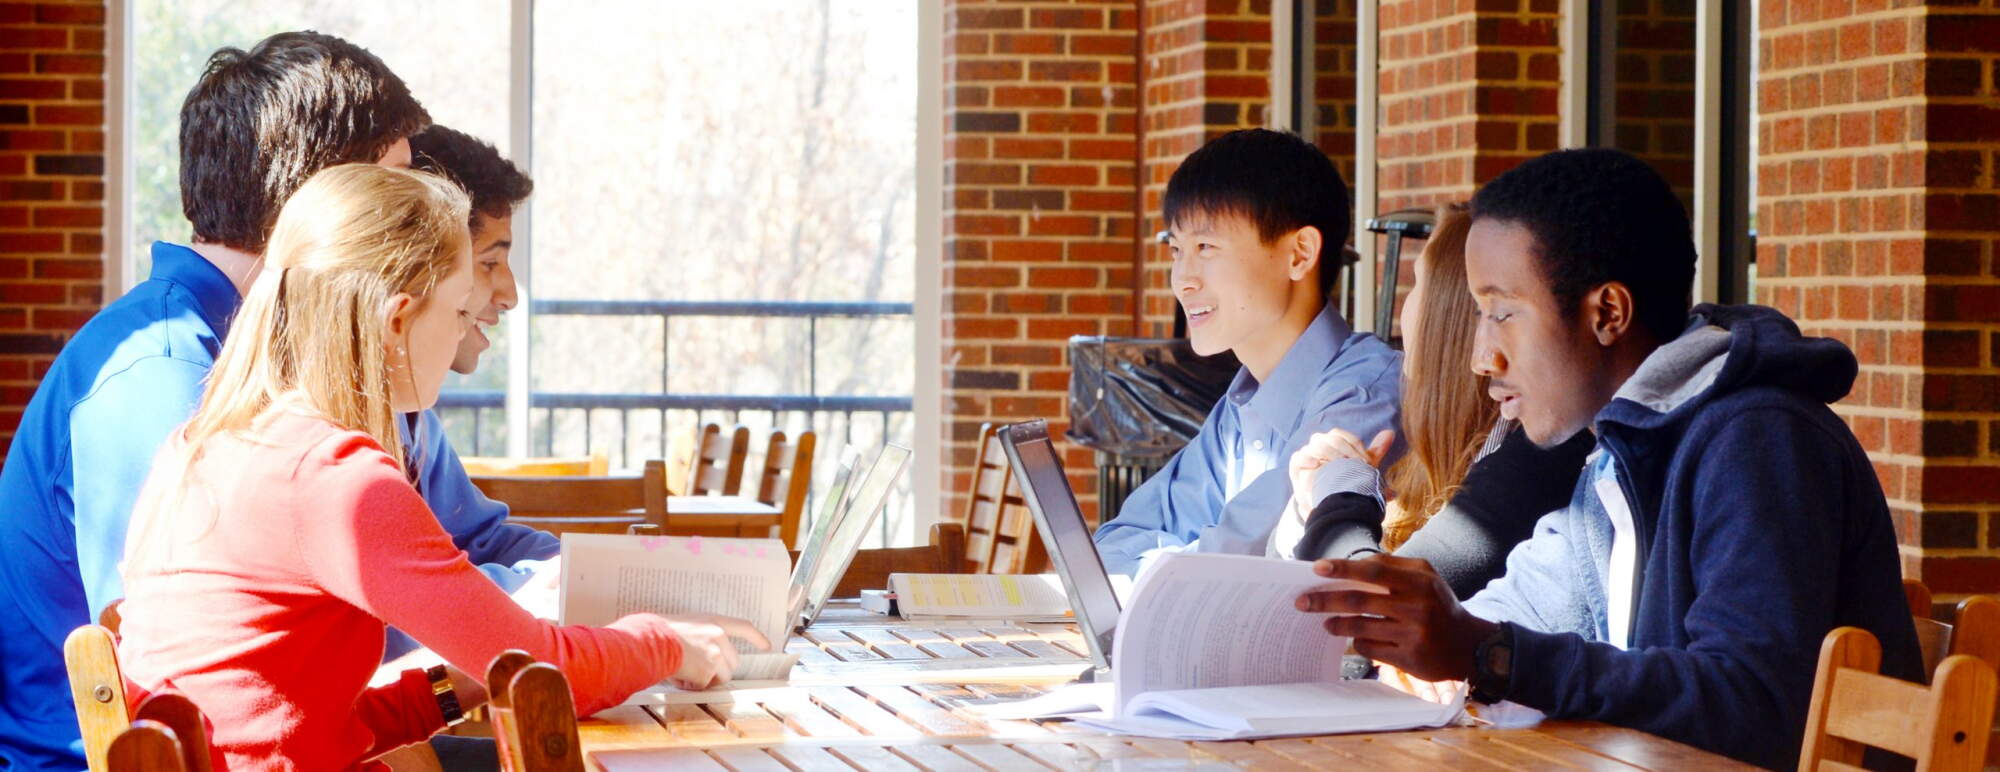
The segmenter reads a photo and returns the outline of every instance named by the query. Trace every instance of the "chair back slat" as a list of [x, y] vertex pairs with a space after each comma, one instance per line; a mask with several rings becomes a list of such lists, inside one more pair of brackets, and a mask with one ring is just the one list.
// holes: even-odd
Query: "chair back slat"
[[740, 493], [749, 436], [749, 429], [741, 424], [726, 432], [717, 424], [705, 424], [699, 434], [697, 450], [693, 458], [693, 466], [688, 476], [688, 489], [685, 495], [736, 495]]
[[508, 685], [512, 706], [520, 765], [509, 772], [582, 772], [584, 768], [574, 707], [566, 679], [558, 669], [546, 663], [534, 663], [520, 670]]
[[125, 684], [116, 652], [116, 638], [110, 630], [100, 625], [84, 625], [73, 630], [64, 643], [64, 657], [88, 768], [92, 770], [106, 770], [107, 753], [113, 742], [131, 726], [131, 717], [126, 700]]
[[976, 573], [1038, 573], [1046, 568], [1046, 552], [1035, 532], [1034, 523], [1000, 441], [996, 424], [982, 424], [978, 438], [973, 473], [964, 517], [969, 571]]
[[524, 650], [509, 649], [496, 656], [489, 665], [485, 679], [489, 692], [487, 714], [503, 769], [516, 769], [521, 762], [519, 757], [520, 737], [512, 700], [508, 687], [519, 672], [535, 662]]
[[1932, 595], [1929, 589], [1921, 580], [1909, 578], [1903, 578], [1902, 583], [1903, 590], [1913, 618], [1933, 618], [1934, 613]]
[[2000, 599], [1981, 595], [1968, 598], [1959, 604], [1950, 642], [1949, 654], [1974, 656], [2000, 672]]
[[763, 469], [758, 482], [757, 501], [779, 508], [781, 512], [777, 535], [789, 548], [796, 547], [804, 511], [810, 493], [813, 454], [816, 448], [816, 435], [810, 430], [804, 431], [793, 441], [788, 442], [784, 432], [774, 430], [767, 443]]
[[550, 532], [623, 533], [633, 524], [665, 525], [666, 519], [665, 462], [650, 459], [640, 473], [584, 477], [473, 477], [473, 482], [490, 498], [509, 505], [509, 520]]
[[1977, 769], [1983, 761], [2000, 684], [1992, 667], [1972, 655], [1947, 656], [1929, 688], [1879, 674], [1881, 647], [1873, 635], [1859, 628], [1841, 627], [1829, 633], [1821, 649], [1799, 765], [1801, 771], [1859, 769], [1868, 746], [1915, 758], [1917, 770]]
[[169, 691], [151, 695], [142, 702], [137, 711], [134, 724], [144, 721], [156, 722], [169, 728], [179, 742], [184, 768], [190, 772], [210, 772], [213, 763], [208, 739], [210, 730], [201, 711], [189, 698], [176, 692]]
[[161, 723], [149, 720], [134, 721], [109, 743], [102, 766], [92, 765], [91, 770], [107, 770], [111, 772], [189, 772], [184, 762], [185, 752], [172, 729]]

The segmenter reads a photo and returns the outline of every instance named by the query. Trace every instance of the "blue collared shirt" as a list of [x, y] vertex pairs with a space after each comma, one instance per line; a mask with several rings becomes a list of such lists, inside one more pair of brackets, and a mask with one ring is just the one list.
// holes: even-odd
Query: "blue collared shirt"
[[[1161, 550], [1191, 550], [1243, 554], [1265, 554], [1270, 535], [1291, 495], [1287, 472], [1288, 459], [1315, 433], [1341, 427], [1366, 441], [1380, 431], [1399, 426], [1401, 354], [1370, 334], [1353, 332], [1330, 303], [1309, 325], [1262, 384], [1241, 369], [1194, 439], [1128, 497], [1117, 517], [1099, 528], [1094, 538], [1107, 572], [1135, 574], [1143, 556]], [[1321, 474], [1312, 500], [1345, 490], [1376, 494], [1352, 487], [1356, 477]], [[1400, 437], [1390, 460], [1401, 453]]]
[[[124, 594], [119, 569], [130, 513], [161, 442], [191, 415], [241, 298], [225, 274], [185, 245], [154, 243], [152, 275], [99, 312], [64, 347], [27, 406], [0, 471], [0, 615], [0, 757], [11, 770], [77, 770], [85, 765], [61, 648], [66, 636]], [[553, 554], [552, 539], [521, 538], [502, 525], [506, 510], [476, 494], [439, 431], [424, 435], [429, 462], [419, 486], [459, 546], [473, 551], [472, 560], [519, 567], [520, 561]]]

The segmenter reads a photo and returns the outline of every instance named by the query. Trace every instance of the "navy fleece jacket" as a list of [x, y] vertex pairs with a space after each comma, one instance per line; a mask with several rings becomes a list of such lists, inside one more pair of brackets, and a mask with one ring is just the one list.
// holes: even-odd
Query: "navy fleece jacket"
[[1559, 718], [1589, 719], [1634, 728], [1768, 767], [1796, 766], [1821, 640], [1836, 626], [1866, 628], [1882, 642], [1884, 673], [1914, 681], [1922, 668], [1910, 612], [1900, 588], [1900, 567], [1891, 519], [1871, 463], [1847, 427], [1826, 405], [1847, 395], [1858, 372], [1853, 354], [1837, 340], [1804, 337], [1789, 319], [1769, 308], [1698, 306], [1686, 333], [1655, 351], [1596, 418], [1594, 427], [1633, 517], [1636, 545], [1628, 649], [1606, 642], [1604, 606], [1611, 531], [1587, 474], [1569, 508], [1547, 516], [1509, 558], [1508, 573], [1466, 604], [1475, 615], [1514, 624], [1513, 677], [1506, 697]]

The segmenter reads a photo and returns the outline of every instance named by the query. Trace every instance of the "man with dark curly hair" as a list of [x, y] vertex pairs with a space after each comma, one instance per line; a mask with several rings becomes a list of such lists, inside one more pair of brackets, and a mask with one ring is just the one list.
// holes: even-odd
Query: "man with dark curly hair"
[[[410, 138], [412, 167], [454, 180], [469, 194], [472, 204], [468, 225], [472, 237], [474, 288], [466, 307], [477, 308], [474, 325], [461, 339], [452, 364], [455, 372], [472, 373], [490, 342], [484, 330], [498, 323], [500, 314], [514, 307], [518, 297], [509, 259], [513, 236], [512, 217], [516, 207], [533, 192], [532, 180], [490, 144], [450, 128], [434, 124]], [[558, 552], [560, 543], [553, 535], [526, 526], [507, 523], [508, 507], [485, 496], [472, 484], [434, 409], [403, 415], [399, 424], [410, 470], [420, 491], [457, 546], [467, 552], [469, 559], [504, 589], [516, 590]], [[391, 628], [384, 657], [390, 660], [417, 647], [416, 641]]]
[[1545, 448], [1590, 428], [1598, 440], [1567, 506], [1541, 518], [1532, 537], [1509, 553], [1505, 574], [1463, 604], [1425, 561], [1387, 556], [1315, 563], [1319, 575], [1369, 581], [1388, 593], [1320, 592], [1300, 598], [1301, 610], [1338, 613], [1324, 622], [1330, 633], [1354, 638], [1356, 650], [1421, 679], [1469, 681], [1475, 700], [1510, 700], [1556, 717], [1593, 720], [1642, 730], [1765, 766], [1792, 767], [1801, 744], [1820, 642], [1836, 626], [1862, 627], [1880, 639], [1885, 674], [1914, 679], [1921, 671], [1910, 611], [1904, 598], [1894, 526], [1872, 465], [1850, 430], [1826, 405], [1847, 395], [1858, 371], [1855, 356], [1837, 340], [1804, 337], [1794, 323], [1769, 307], [1688, 305], [1696, 261], [1688, 217], [1662, 177], [1629, 153], [1595, 148], [1552, 152], [1499, 176], [1475, 195], [1467, 244], [1467, 279], [1480, 314], [1471, 369], [1488, 377], [1502, 413]]

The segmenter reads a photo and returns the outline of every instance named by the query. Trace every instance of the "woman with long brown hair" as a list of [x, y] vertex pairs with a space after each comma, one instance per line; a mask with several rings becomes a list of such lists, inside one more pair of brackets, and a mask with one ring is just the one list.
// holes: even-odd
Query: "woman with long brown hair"
[[1428, 559], [1461, 598], [1470, 596], [1504, 571], [1504, 558], [1513, 545], [1529, 537], [1536, 519], [1566, 504], [1593, 440], [1587, 431], [1552, 449], [1538, 449], [1510, 422], [1501, 421], [1497, 405], [1487, 397], [1488, 378], [1469, 372], [1478, 311], [1467, 286], [1464, 253], [1470, 219], [1464, 203], [1440, 206], [1435, 228], [1415, 266], [1415, 280], [1400, 315], [1404, 347], [1404, 386], [1401, 421], [1408, 452], [1383, 475], [1394, 497], [1389, 503], [1357, 493], [1337, 493], [1317, 502], [1310, 501], [1311, 481], [1328, 463], [1348, 459], [1379, 467], [1394, 437], [1386, 430], [1366, 444], [1341, 428], [1318, 434], [1293, 456], [1290, 467], [1294, 499], [1289, 517], [1304, 520], [1295, 545], [1273, 544], [1280, 552], [1299, 559], [1348, 558], [1376, 550]]

